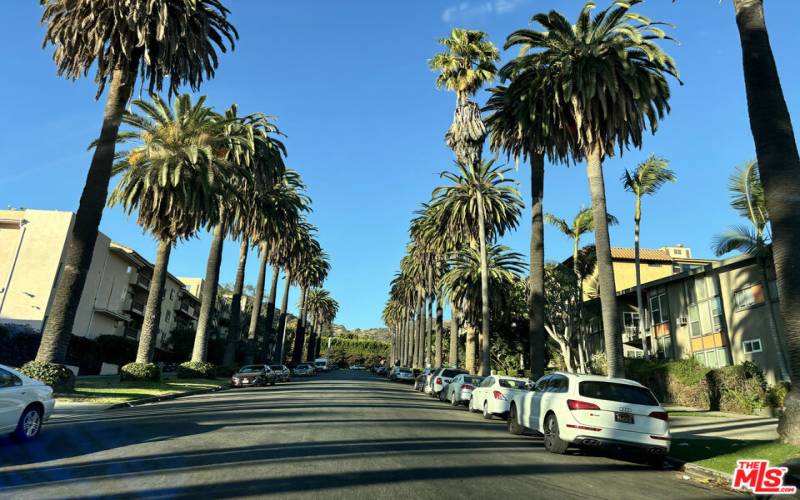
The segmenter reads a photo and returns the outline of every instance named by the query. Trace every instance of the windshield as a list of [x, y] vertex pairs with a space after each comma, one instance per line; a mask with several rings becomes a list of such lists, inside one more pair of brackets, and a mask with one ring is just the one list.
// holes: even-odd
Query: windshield
[[615, 383], [600, 381], [584, 381], [579, 384], [579, 394], [583, 396], [591, 398], [648, 406], [659, 406], [658, 402], [649, 390], [645, 388], [626, 384]]
[[514, 389], [526, 389], [526, 381], [517, 380], [513, 379], [506, 379], [500, 378], [498, 381], [499, 385], [502, 387]]
[[270, 368], [273, 370], [281, 371], [283, 369], [281, 365], [270, 365]]
[[442, 371], [441, 376], [451, 378], [459, 374], [466, 373], [468, 373], [466, 371], [457, 369], [446, 369]]
[[483, 380], [483, 378], [481, 377], [474, 377], [476, 376], [466, 377], [465, 375], [464, 379], [464, 383], [467, 384], [471, 384], [476, 385], [480, 384]]
[[315, 363], [317, 367], [318, 366], [325, 366], [326, 364], [326, 362], [321, 362], [319, 361]]
[[403, 373], [407, 374], [411, 373], [411, 370], [409, 369], [399, 369], [398, 371], [399, 373]]
[[243, 366], [239, 371], [239, 373], [248, 373], [261, 372], [264, 370], [262, 366]]

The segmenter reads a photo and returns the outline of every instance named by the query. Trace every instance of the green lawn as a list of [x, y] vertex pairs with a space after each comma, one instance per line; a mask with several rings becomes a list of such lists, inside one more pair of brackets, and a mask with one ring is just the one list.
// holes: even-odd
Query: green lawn
[[220, 387], [227, 384], [227, 379], [218, 379], [214, 380], [204, 379], [171, 379], [158, 382], [120, 382], [117, 376], [77, 378], [75, 394], [57, 395], [57, 400], [63, 402], [88, 402], [100, 404], [115, 404], [153, 396], [158, 396], [184, 392], [199, 389]]
[[705, 418], [709, 417], [714, 418], [725, 418], [725, 415], [716, 414], [705, 411], [668, 411], [669, 416], [682, 416], [701, 417]]
[[764, 459], [769, 460], [771, 465], [777, 465], [800, 456], [800, 447], [785, 444], [774, 441], [754, 440], [735, 440], [720, 438], [673, 438], [670, 454], [671, 457], [730, 474], [734, 471], [737, 460], [746, 459]]

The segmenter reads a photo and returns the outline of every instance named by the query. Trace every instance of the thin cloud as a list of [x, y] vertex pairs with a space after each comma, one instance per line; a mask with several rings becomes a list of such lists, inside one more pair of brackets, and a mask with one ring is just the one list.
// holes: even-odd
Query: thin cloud
[[449, 7], [444, 10], [441, 17], [443, 21], [448, 23], [459, 19], [475, 17], [484, 15], [503, 14], [512, 12], [526, 0], [489, 0], [481, 2], [463, 2]]

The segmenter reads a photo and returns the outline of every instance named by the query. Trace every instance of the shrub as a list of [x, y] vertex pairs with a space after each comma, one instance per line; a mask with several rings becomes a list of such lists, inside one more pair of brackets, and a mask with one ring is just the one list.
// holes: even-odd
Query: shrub
[[790, 387], [788, 382], [784, 381], [780, 381], [775, 385], [769, 387], [767, 391], [767, 402], [770, 407], [775, 408], [783, 408], [785, 405], [785, 399]]
[[632, 359], [626, 360], [626, 377], [637, 381], [651, 389], [660, 401], [682, 406], [686, 406], [698, 408], [709, 408], [708, 384], [705, 377], [709, 370], [693, 358], [670, 361], [651, 361], [640, 359]]
[[139, 381], [158, 382], [161, 378], [161, 371], [158, 365], [151, 363], [128, 363], [120, 368], [120, 381]]
[[754, 414], [767, 405], [767, 385], [762, 370], [754, 363], [747, 361], [739, 365], [724, 367], [710, 371], [707, 376], [711, 401], [711, 409], [737, 413]]
[[605, 353], [598, 353], [592, 355], [589, 365], [590, 371], [594, 374], [607, 375], [608, 371], [607, 359]]
[[40, 343], [41, 337], [38, 333], [28, 327], [19, 327], [8, 325], [0, 324], [0, 363], [14, 367], [18, 367], [35, 358]]
[[229, 377], [238, 372], [237, 367], [231, 366], [216, 366], [216, 377]]
[[216, 367], [214, 364], [206, 362], [188, 361], [178, 365], [177, 372], [177, 378], [205, 378], [212, 379], [216, 378]]
[[68, 393], [74, 391], [75, 379], [74, 373], [63, 365], [46, 362], [30, 361], [21, 367], [20, 372], [29, 377], [40, 381], [52, 387], [54, 392], [59, 393]]

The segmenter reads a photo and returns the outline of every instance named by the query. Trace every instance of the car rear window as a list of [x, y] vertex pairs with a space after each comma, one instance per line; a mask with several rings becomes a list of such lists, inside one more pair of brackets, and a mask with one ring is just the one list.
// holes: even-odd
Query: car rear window
[[398, 372], [403, 373], [411, 373], [411, 370], [407, 369], [399, 369]]
[[509, 379], [502, 379], [502, 378], [498, 380], [499, 385], [502, 387], [514, 389], [526, 389], [524, 381]]
[[459, 374], [466, 373], [468, 373], [466, 371], [457, 369], [446, 369], [442, 371], [441, 376], [443, 377], [447, 377], [451, 378], [454, 377]]
[[658, 402], [649, 390], [645, 388], [626, 384], [598, 381], [584, 381], [579, 384], [579, 391], [580, 395], [591, 398], [648, 406], [658, 406]]
[[270, 368], [273, 370], [282, 370], [282, 366], [280, 365], [270, 365]]
[[478, 377], [464, 377], [464, 382], [470, 384], [477, 385], [481, 383], [483, 379], [484, 378]]

